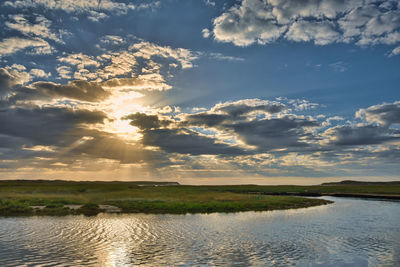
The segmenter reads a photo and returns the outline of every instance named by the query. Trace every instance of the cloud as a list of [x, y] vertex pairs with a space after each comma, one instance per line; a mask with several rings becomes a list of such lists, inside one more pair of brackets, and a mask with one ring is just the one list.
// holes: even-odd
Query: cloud
[[[366, 164], [372, 168], [384, 164], [395, 164], [400, 156], [398, 143], [400, 136], [399, 130], [392, 126], [398, 123], [397, 117], [398, 102], [382, 104], [359, 110], [355, 115], [364, 122], [344, 125], [342, 117], [310, 116], [300, 115], [305, 111], [319, 106], [305, 100], [293, 99], [283, 99], [273, 101], [257, 99], [247, 99], [219, 103], [208, 109], [203, 108], [197, 113], [184, 113], [170, 108], [160, 109], [147, 108], [119, 118], [107, 106], [108, 101], [113, 101], [114, 93], [106, 99], [97, 98], [97, 90], [108, 88], [120, 88], [136, 80], [116, 78], [102, 83], [74, 82], [64, 85], [45, 82], [38, 82], [27, 85], [15, 84], [8, 70], [2, 70], [0, 82], [11, 88], [15, 97], [21, 89], [28, 88], [49, 98], [60, 98], [93, 100], [99, 102], [84, 103], [78, 102], [69, 107], [52, 106], [54, 101], [42, 106], [16, 104], [2, 107], [0, 114], [0, 166], [5, 169], [27, 167], [74, 170], [102, 169], [112, 163], [113, 168], [121, 168], [120, 163], [153, 173], [172, 174], [176, 170], [193, 175], [195, 170], [199, 173], [203, 171], [210, 175], [227, 174], [233, 170], [241, 175], [307, 175], [316, 176], [326, 175], [330, 172], [346, 175], [345, 169], [353, 169]], [[116, 120], [126, 120], [126, 133], [114, 132], [108, 127]], [[72, 96], [64, 95], [77, 89], [83, 92], [74, 92]], [[15, 70], [24, 71], [23, 66], [14, 66]], [[9, 85], [10, 80], [15, 85]], [[304, 104], [304, 108], [298, 108]]]
[[395, 56], [400, 54], [400, 46], [396, 47], [395, 50], [394, 48], [390, 54], [390, 56]]
[[49, 107], [47, 108], [34, 108], [30, 109], [22, 108], [11, 108], [0, 111], [0, 134], [27, 139], [27, 144], [40, 145], [62, 145], [73, 143], [77, 138], [81, 138], [80, 134], [84, 133], [83, 128], [85, 124], [93, 124], [102, 123], [107, 118], [106, 114], [100, 111], [79, 110], [75, 110], [68, 108], [63, 108]]
[[35, 69], [31, 69], [29, 73], [33, 76], [36, 77], [43, 78], [47, 78], [51, 76], [51, 73], [50, 72], [46, 73], [44, 70], [40, 69], [39, 69], [33, 68]]
[[[330, 0], [306, 0], [302, 1], [292, 0], [244, 0], [229, 9], [213, 20], [213, 34], [216, 40], [222, 42], [231, 42], [238, 46], [247, 46], [254, 43], [263, 44], [271, 43], [281, 38], [297, 42], [313, 42], [318, 45], [325, 45], [333, 43], [354, 43], [361, 46], [381, 44], [392, 45], [400, 43], [400, 11], [397, 1], [388, 1], [380, 2], [356, 0], [352, 1]], [[398, 50], [394, 49], [391, 55], [396, 55]]]
[[286, 117], [250, 121], [224, 125], [228, 129], [232, 129], [242, 139], [249, 145], [257, 146], [260, 150], [267, 151], [273, 149], [291, 149], [299, 147], [308, 147], [307, 137], [314, 138], [306, 130], [307, 127], [316, 127], [320, 125], [317, 122], [306, 118], [300, 118], [296, 116], [284, 116]]
[[137, 43], [131, 46], [130, 46], [129, 50], [135, 51], [133, 55], [139, 57], [146, 59], [151, 59], [154, 57], [159, 57], [167, 59], [173, 59], [184, 69], [193, 67], [192, 61], [196, 60], [199, 57], [191, 51], [187, 49], [183, 48], [173, 48], [169, 46], [160, 46], [156, 44], [148, 42], [142, 41], [144, 42]]
[[244, 150], [238, 147], [216, 142], [215, 139], [203, 136], [189, 129], [153, 129], [151, 130], [146, 130], [142, 132], [143, 136], [142, 143], [147, 146], [153, 146], [158, 147], [169, 153], [175, 153], [195, 155], [236, 155], [247, 154]]
[[118, 45], [124, 43], [125, 43], [125, 41], [121, 36], [113, 35], [107, 35], [105, 36], [104, 36], [100, 39], [101, 43], [106, 44]]
[[273, 15], [268, 11], [268, 7], [261, 1], [254, 1], [244, 0], [241, 5], [236, 5], [218, 17], [214, 19], [213, 24], [214, 24], [213, 35], [217, 41], [226, 42], [231, 42], [238, 46], [247, 46], [256, 42], [260, 44], [264, 44], [272, 42], [279, 38], [286, 31], [286, 26], [282, 26], [275, 23]]
[[[294, 115], [283, 115], [283, 111], [288, 110], [287, 106], [279, 102], [254, 99], [247, 99], [234, 102], [219, 103], [206, 112], [194, 114], [181, 114], [178, 121], [161, 119], [156, 115], [149, 115], [138, 113], [123, 117], [130, 120], [132, 125], [140, 128], [143, 135], [143, 144], [158, 147], [168, 152], [196, 154], [217, 154], [216, 151], [220, 148], [222, 154], [246, 154], [251, 152], [238, 145], [240, 142], [228, 140], [242, 140], [245, 146], [249, 145], [263, 151], [280, 148], [308, 147], [306, 140], [310, 135], [305, 128], [320, 126], [317, 122], [308, 118], [299, 117]], [[192, 129], [192, 127], [202, 127], [206, 131], [214, 129], [224, 134], [221, 136], [209, 135]], [[255, 113], [269, 116], [280, 113], [279, 117], [273, 118], [268, 117], [258, 118]], [[192, 153], [187, 152], [194, 147], [196, 151]], [[227, 135], [228, 141], [222, 136]], [[210, 148], [213, 143], [214, 147]]]
[[60, 77], [64, 79], [71, 79], [71, 68], [68, 66], [58, 66], [56, 70]]
[[[141, 90], [167, 90], [173, 88], [167, 83], [167, 79], [173, 77], [173, 73], [179, 67], [183, 69], [194, 68], [193, 61], [197, 59], [199, 54], [183, 48], [173, 48], [169, 46], [161, 46], [153, 43], [135, 40], [137, 41], [126, 50], [112, 51], [96, 56], [87, 55], [82, 53], [74, 53], [68, 54], [58, 57], [58, 61], [69, 66], [60, 66], [57, 68], [61, 78], [67, 79], [72, 77], [79, 80], [102, 82], [106, 82], [110, 79], [124, 79], [125, 84], [129, 78], [133, 86], [137, 86], [141, 83]], [[114, 36], [103, 38], [99, 41], [104, 44], [104, 40], [113, 40], [113, 42], [106, 42], [106, 44], [114, 44], [116, 40], [126, 42], [124, 39]], [[228, 57], [224, 60], [236, 60], [236, 58]]]
[[6, 38], [0, 41], [0, 54], [4, 56], [15, 53], [21, 50], [32, 48], [27, 52], [29, 53], [41, 55], [39, 54], [51, 54], [53, 51], [53, 49], [48, 42], [40, 38], [33, 38], [29, 39], [17, 37], [9, 37], [11, 38]]
[[227, 114], [233, 117], [238, 117], [252, 112], [261, 111], [271, 114], [282, 112], [283, 110], [288, 109], [286, 105], [282, 103], [274, 101], [263, 100], [257, 99], [245, 99], [240, 101], [220, 103], [214, 106], [210, 111], [218, 113], [222, 112]]
[[12, 71], [11, 74], [7, 69], [1, 68], [0, 69], [0, 97], [4, 96], [7, 93], [12, 90], [12, 88], [16, 85], [21, 83], [20, 80], [17, 75], [13, 75]]
[[232, 61], [230, 62], [239, 61], [244, 61], [244, 58], [231, 56], [227, 56], [223, 54], [219, 53], [210, 53], [209, 56], [214, 59], [221, 60]]
[[69, 13], [73, 12], [82, 13], [87, 13], [94, 10], [111, 11], [117, 14], [126, 14], [127, 11], [135, 9], [135, 5], [131, 4], [127, 4], [120, 2], [116, 2], [109, 0], [104, 0], [100, 1], [96, 0], [33, 0], [20, 0], [16, 1], [7, 1], [2, 5], [15, 8], [42, 8], [56, 10], [62, 10]]
[[211, 34], [209, 30], [205, 28], [205, 29], [202, 30], [202, 34], [204, 38], [209, 38]]
[[295, 21], [290, 27], [285, 35], [285, 38], [292, 41], [301, 42], [306, 42], [313, 41], [317, 45], [325, 45], [337, 41], [340, 35], [335, 29], [335, 24], [328, 21], [317, 22], [305, 21]]
[[209, 0], [203, 0], [203, 1], [207, 6], [211, 6], [213, 7], [217, 4], [213, 1]]
[[377, 123], [387, 127], [393, 124], [400, 124], [400, 101], [397, 101], [393, 103], [386, 103], [372, 106], [366, 109], [361, 109], [356, 112], [356, 117], [363, 119], [371, 123]]
[[164, 120], [160, 120], [158, 116], [156, 115], [148, 115], [144, 113], [138, 113], [140, 112], [123, 117], [122, 119], [126, 120], [130, 120], [130, 124], [139, 128], [142, 130], [149, 129], [155, 129], [168, 126], [171, 122], [172, 121]]
[[91, 102], [98, 102], [107, 99], [111, 94], [107, 91], [99, 84], [95, 82], [79, 81], [72, 81], [67, 84], [60, 84], [51, 82], [42, 81], [36, 82], [24, 87], [20, 87], [15, 90], [15, 94], [8, 99], [12, 102], [23, 100], [40, 100], [45, 99], [49, 100], [57, 98], [67, 98]]
[[54, 33], [50, 31], [51, 26], [51, 22], [42, 16], [36, 16], [35, 20], [35, 24], [30, 23], [23, 15], [14, 15], [10, 17], [12, 18], [13, 22], [6, 21], [5, 24], [8, 28], [21, 32], [24, 35], [30, 37], [37, 37], [45, 39], [49, 39], [60, 43], [64, 42]]
[[77, 66], [78, 69], [82, 69], [88, 66], [93, 66], [97, 67], [101, 64], [95, 60], [94, 59], [93, 57], [86, 55], [85, 55], [81, 53], [76, 53], [78, 54], [69, 54], [68, 56], [62, 57], [58, 57], [57, 60], [64, 63], [68, 63], [68, 64]]
[[345, 72], [348, 68], [347, 64], [346, 63], [342, 61], [340, 61], [333, 63], [329, 64], [329, 67], [333, 68], [331, 69], [337, 72]]
[[360, 126], [339, 126], [328, 129], [325, 133], [325, 136], [328, 136], [330, 140], [330, 144], [341, 146], [353, 146], [368, 145], [381, 144], [385, 142], [392, 141], [400, 139], [400, 131], [379, 126], [369, 125], [364, 125]]

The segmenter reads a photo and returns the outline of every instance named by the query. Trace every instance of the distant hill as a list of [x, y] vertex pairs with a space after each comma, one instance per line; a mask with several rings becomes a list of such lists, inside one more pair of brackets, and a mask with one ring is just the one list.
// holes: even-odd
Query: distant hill
[[400, 185], [400, 181], [381, 182], [369, 182], [349, 180], [346, 180], [338, 182], [333, 182], [323, 183], [320, 185], [324, 186], [343, 185]]

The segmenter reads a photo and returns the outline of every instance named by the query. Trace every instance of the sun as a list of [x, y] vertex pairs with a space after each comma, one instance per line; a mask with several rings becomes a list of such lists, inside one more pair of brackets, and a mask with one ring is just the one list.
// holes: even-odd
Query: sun
[[141, 137], [141, 135], [138, 128], [131, 125], [129, 120], [123, 119], [126, 116], [138, 112], [146, 112], [147, 109], [140, 104], [139, 103], [138, 99], [142, 97], [143, 94], [133, 91], [115, 90], [109, 100], [103, 103], [104, 109], [111, 119], [104, 126], [106, 131], [112, 133], [116, 134], [120, 137], [127, 140], [138, 141]]

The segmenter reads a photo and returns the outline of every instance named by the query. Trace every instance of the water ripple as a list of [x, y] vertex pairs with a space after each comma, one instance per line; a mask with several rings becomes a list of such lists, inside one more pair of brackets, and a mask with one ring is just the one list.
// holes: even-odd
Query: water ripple
[[138, 265], [151, 266], [190, 266], [194, 265], [215, 266], [223, 265], [256, 266], [361, 266], [376, 265], [391, 266], [400, 265], [400, 224], [400, 203], [334, 198], [335, 204], [326, 206], [295, 210], [266, 212], [246, 212], [231, 214], [185, 215], [154, 215], [134, 214], [130, 215], [102, 214], [95, 217], [74, 216], [56, 217], [0, 218], [0, 266], [134, 266]]

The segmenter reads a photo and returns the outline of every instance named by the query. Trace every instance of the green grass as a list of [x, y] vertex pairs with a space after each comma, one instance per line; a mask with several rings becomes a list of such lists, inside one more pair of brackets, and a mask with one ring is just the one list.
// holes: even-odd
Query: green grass
[[[0, 215], [8, 216], [21, 215], [56, 215], [77, 214], [94, 215], [100, 212], [98, 205], [103, 204], [113, 205], [121, 208], [122, 212], [131, 213], [137, 212], [148, 213], [171, 213], [175, 214], [194, 213], [253, 211], [284, 209], [307, 207], [330, 203], [329, 201], [318, 199], [311, 199], [293, 196], [272, 196], [250, 193], [255, 192], [265, 193], [272, 187], [250, 186], [185, 186], [181, 185], [173, 186], [140, 186], [134, 182], [78, 182], [56, 181], [0, 181]], [[84, 206], [77, 210], [65, 208], [65, 204], [80, 204]], [[29, 206], [46, 206], [43, 210], [33, 209]]]

